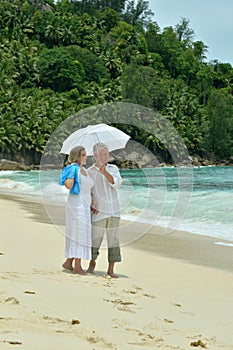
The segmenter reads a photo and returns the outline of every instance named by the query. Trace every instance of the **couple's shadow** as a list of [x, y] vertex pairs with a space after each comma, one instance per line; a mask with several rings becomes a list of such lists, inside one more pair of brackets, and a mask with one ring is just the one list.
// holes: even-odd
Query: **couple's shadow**
[[[100, 277], [106, 278], [110, 280], [113, 279], [113, 280], [116, 278], [111, 278], [105, 271], [96, 269], [93, 273], [89, 273], [83, 277], [87, 276]], [[81, 276], [83, 275], [75, 274], [71, 271], [63, 268], [63, 272], [68, 274]], [[117, 273], [115, 274], [119, 277], [117, 278], [129, 278], [129, 276], [122, 274]]]
[[[110, 279], [114, 279], [116, 278], [112, 278], [105, 272], [107, 271], [98, 270], [98, 269], [93, 272], [95, 273], [89, 274], [90, 275], [98, 277], [104, 277]], [[123, 274], [117, 273], [115, 274], [119, 277], [117, 278], [129, 278], [129, 276]]]

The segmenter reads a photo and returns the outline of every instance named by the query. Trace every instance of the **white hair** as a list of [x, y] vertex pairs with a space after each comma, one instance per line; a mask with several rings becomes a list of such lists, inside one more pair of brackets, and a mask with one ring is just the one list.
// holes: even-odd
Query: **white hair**
[[96, 144], [93, 146], [93, 154], [97, 154], [101, 149], [107, 149], [108, 151], [108, 146], [105, 144], [100, 142]]

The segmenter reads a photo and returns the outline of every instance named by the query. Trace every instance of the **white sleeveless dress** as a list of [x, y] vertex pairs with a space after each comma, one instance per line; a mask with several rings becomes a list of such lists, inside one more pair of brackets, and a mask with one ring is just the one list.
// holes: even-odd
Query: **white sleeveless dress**
[[80, 185], [80, 193], [76, 195], [69, 194], [66, 206], [66, 233], [65, 258], [78, 258], [91, 260], [91, 189], [94, 185], [94, 181], [90, 178], [88, 174], [86, 176], [80, 173], [79, 175]]

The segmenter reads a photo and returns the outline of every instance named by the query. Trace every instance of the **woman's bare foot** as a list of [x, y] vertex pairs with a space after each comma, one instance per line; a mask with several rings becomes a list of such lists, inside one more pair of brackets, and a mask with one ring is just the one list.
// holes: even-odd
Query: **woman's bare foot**
[[87, 275], [87, 272], [85, 271], [81, 268], [77, 269], [73, 269], [73, 273], [76, 274], [83, 275]]
[[74, 260], [69, 260], [67, 259], [62, 265], [63, 268], [68, 270], [73, 271], [72, 261]]
[[96, 263], [93, 259], [92, 262], [91, 260], [88, 268], [86, 272], [92, 274], [94, 273], [95, 265], [96, 267]]

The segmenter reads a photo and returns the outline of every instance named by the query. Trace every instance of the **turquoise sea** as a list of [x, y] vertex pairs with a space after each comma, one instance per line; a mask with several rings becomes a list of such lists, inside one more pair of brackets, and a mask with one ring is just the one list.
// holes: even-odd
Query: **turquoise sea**
[[[233, 247], [233, 211], [233, 167], [211, 167], [177, 168], [170, 167], [143, 169], [122, 170], [123, 183], [119, 191], [123, 219], [155, 224], [166, 228], [169, 233], [174, 229], [178, 229], [201, 235], [205, 235], [217, 238], [217, 244], [225, 244]], [[66, 192], [57, 184], [60, 172], [56, 170], [49, 171], [0, 171], [0, 192], [14, 195], [29, 196], [39, 200], [42, 197], [45, 207], [49, 201], [63, 202]], [[220, 240], [230, 241], [224, 243]]]

